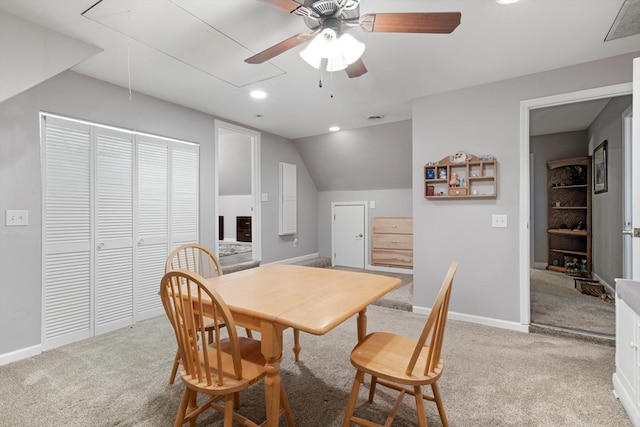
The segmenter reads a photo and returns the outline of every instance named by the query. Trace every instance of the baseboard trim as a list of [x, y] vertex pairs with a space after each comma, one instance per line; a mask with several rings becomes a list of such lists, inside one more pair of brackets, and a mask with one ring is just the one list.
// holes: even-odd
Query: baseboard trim
[[309, 260], [314, 259], [319, 257], [319, 253], [312, 253], [314, 254], [310, 254], [302, 256], [276, 261], [269, 263], [264, 264], [262, 265], [277, 264], [292, 264]]
[[[529, 332], [529, 326], [515, 322], [467, 314], [448, 311], [448, 317], [449, 319], [484, 325], [487, 326], [527, 333]], [[413, 306], [413, 312], [428, 315], [430, 312], [431, 308], [417, 306]]]
[[4, 365], [38, 355], [42, 353], [42, 346], [39, 344], [34, 346], [28, 347], [0, 355], [0, 366]]
[[370, 264], [365, 266], [365, 270], [376, 271], [393, 273], [408, 274], [413, 274], [413, 269], [410, 269], [391, 267], [375, 266]]

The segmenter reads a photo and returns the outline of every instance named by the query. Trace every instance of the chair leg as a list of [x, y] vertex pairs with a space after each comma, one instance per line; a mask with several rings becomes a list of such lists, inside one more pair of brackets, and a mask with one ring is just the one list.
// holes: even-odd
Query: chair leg
[[417, 413], [418, 423], [419, 427], [428, 427], [426, 416], [424, 401], [421, 388], [420, 386], [414, 386], [414, 393]]
[[372, 375], [370, 389], [369, 393], [369, 397], [368, 399], [369, 403], [373, 403], [375, 393], [377, 382], [377, 377], [373, 376]]
[[178, 411], [174, 426], [175, 427], [181, 427], [184, 423], [185, 416], [190, 398], [190, 389], [185, 387]]
[[178, 351], [177, 349], [176, 354], [174, 360], [169, 382], [170, 385], [174, 384], [174, 380], [177, 373], [178, 368], [180, 361], [179, 349]]
[[349, 427], [354, 413], [360, 386], [364, 379], [364, 372], [358, 370], [356, 373], [350, 396], [343, 423], [343, 427]]
[[280, 393], [280, 400], [283, 407], [286, 420], [289, 427], [295, 427], [295, 421], [294, 421], [289, 401], [283, 384], [281, 382]]
[[251, 330], [247, 328], [246, 329], [246, 333], [248, 338], [253, 338], [253, 335]]
[[227, 395], [225, 399], [224, 416], [224, 427], [232, 427], [233, 423], [233, 414], [234, 408], [235, 394], [233, 395]]
[[293, 350], [295, 358], [295, 361], [298, 362], [299, 360], [299, 354], [301, 350], [301, 348], [299, 340], [300, 332], [299, 330], [294, 328], [293, 330], [294, 338], [294, 345]]
[[448, 427], [448, 421], [446, 415], [441, 397], [441, 396], [438, 385], [434, 382], [431, 386], [433, 391], [434, 397], [439, 413], [443, 427]]

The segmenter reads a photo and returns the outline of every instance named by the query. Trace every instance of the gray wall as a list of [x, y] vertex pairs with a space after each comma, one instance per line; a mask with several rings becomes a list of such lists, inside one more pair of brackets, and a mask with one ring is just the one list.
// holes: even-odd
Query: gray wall
[[593, 272], [610, 286], [615, 287], [615, 278], [623, 277], [622, 251], [623, 208], [624, 150], [622, 136], [622, 112], [631, 105], [631, 95], [612, 99], [594, 121], [588, 129], [590, 154], [604, 140], [608, 140], [608, 189], [606, 193], [594, 194], [592, 199], [593, 257]]
[[218, 148], [219, 160], [218, 164], [219, 192], [219, 196], [234, 195], [251, 195], [251, 138], [247, 135], [226, 131], [221, 133], [218, 143]]
[[[367, 251], [367, 255], [365, 259], [370, 263], [370, 254], [371, 218], [375, 216], [412, 216], [412, 191], [410, 187], [403, 189], [379, 190], [357, 191], [331, 191], [319, 192], [318, 197], [318, 247], [320, 256], [331, 257], [332, 242], [331, 213], [331, 206], [332, 202], [347, 202], [366, 201], [369, 224], [368, 237], [369, 247]], [[369, 202], [375, 202], [375, 208], [369, 208]]]
[[[0, 225], [0, 337], [0, 355], [39, 345], [41, 338], [41, 196], [39, 112], [43, 111], [184, 140], [200, 144], [200, 241], [211, 248], [215, 241], [213, 216], [214, 212], [214, 117], [137, 93], [129, 100], [128, 90], [68, 71], [54, 77], [29, 90], [0, 103], [0, 212], [4, 213], [6, 209], [29, 209], [29, 227], [4, 227], [4, 219]], [[262, 220], [263, 244], [269, 251], [263, 251], [263, 261], [268, 262], [317, 252], [317, 191], [296, 151], [295, 146], [288, 140], [264, 132], [261, 136], [261, 157], [262, 191], [270, 194], [269, 202], [263, 202]], [[298, 164], [299, 222], [301, 245], [297, 248], [276, 244], [278, 216], [275, 208], [277, 196], [278, 161], [287, 161]]]
[[[316, 186], [299, 154], [288, 139], [269, 134], [262, 134], [262, 168], [261, 172], [262, 180], [262, 193], [268, 193], [268, 202], [262, 202], [262, 243], [263, 249], [262, 253], [263, 263], [266, 263], [318, 253], [317, 212], [318, 194]], [[297, 233], [293, 235], [278, 236], [278, 199], [279, 161], [297, 165]], [[295, 239], [298, 247], [293, 246]], [[267, 224], [266, 218], [270, 219]]]
[[548, 189], [547, 180], [548, 176], [547, 161], [584, 156], [589, 156], [589, 151], [587, 131], [584, 131], [578, 131], [536, 136], [530, 137], [530, 151], [534, 156], [533, 179], [533, 203], [531, 210], [533, 218], [532, 235], [534, 246], [534, 259], [536, 263], [548, 263], [547, 217], [548, 213]]
[[293, 140], [319, 191], [347, 191], [381, 189], [411, 188], [411, 120], [382, 124], [354, 130], [344, 131]]
[[[632, 81], [632, 59], [639, 54], [631, 54], [431, 96], [413, 101], [413, 168], [414, 266], [414, 306], [430, 307], [450, 262], [457, 259], [460, 263], [453, 290], [450, 311], [473, 317], [481, 317], [520, 324], [519, 246], [520, 156], [520, 101]], [[425, 200], [424, 195], [423, 165], [463, 149], [473, 154], [494, 154], [498, 161], [498, 196], [496, 200]], [[507, 214], [508, 228], [491, 228], [491, 214]]]

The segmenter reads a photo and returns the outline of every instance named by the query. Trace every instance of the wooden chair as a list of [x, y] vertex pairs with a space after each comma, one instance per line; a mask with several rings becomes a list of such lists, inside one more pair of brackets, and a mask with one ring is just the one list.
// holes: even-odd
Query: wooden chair
[[[174, 425], [181, 426], [187, 421], [193, 427], [197, 417], [208, 408], [212, 408], [224, 415], [224, 427], [231, 427], [234, 421], [246, 426], [257, 427], [259, 425], [234, 411], [239, 398], [239, 392], [258, 382], [265, 377], [265, 360], [261, 353], [261, 342], [251, 338], [239, 337], [230, 310], [217, 292], [205, 287], [205, 279], [198, 274], [185, 270], [174, 270], [165, 274], [161, 282], [160, 290], [163, 306], [174, 330], [182, 362], [181, 377], [185, 385], [185, 389]], [[281, 384], [280, 394], [281, 403], [280, 416], [285, 415], [288, 426], [293, 427], [294, 423], [284, 386]], [[202, 312], [210, 313], [213, 324], [214, 341], [208, 345]], [[209, 399], [197, 406], [197, 393], [207, 394]], [[222, 324], [227, 326], [227, 339], [221, 335]], [[217, 403], [224, 398], [224, 404]]]
[[[180, 246], [173, 251], [168, 258], [165, 267], [165, 273], [175, 270], [182, 269], [194, 272], [205, 278], [208, 278], [222, 275], [223, 271], [218, 259], [209, 249], [201, 245], [194, 243], [188, 243]], [[214, 325], [212, 319], [205, 318], [204, 326], [208, 334], [208, 342], [210, 343], [214, 341], [213, 333]], [[177, 373], [180, 360], [179, 351], [176, 351], [169, 384], [173, 384]], [[247, 337], [252, 338], [253, 336], [251, 330], [246, 329]], [[222, 324], [218, 327], [223, 327], [226, 325]]]
[[[446, 427], [448, 423], [437, 382], [443, 372], [444, 362], [441, 356], [442, 342], [444, 333], [453, 278], [458, 266], [457, 262], [452, 262], [419, 339], [415, 339], [389, 333], [379, 332], [371, 333], [355, 346], [351, 354], [351, 363], [357, 370], [342, 427], [348, 427], [352, 422], [364, 426], [381, 426], [383, 425], [353, 416], [360, 386], [363, 382], [365, 373], [372, 376], [368, 402], [372, 404], [377, 384], [401, 391], [384, 425], [390, 426], [406, 392], [414, 397], [417, 409], [418, 426], [424, 427], [428, 426], [426, 417], [423, 399], [436, 402], [442, 424]], [[423, 394], [422, 386], [431, 385], [433, 396]]]

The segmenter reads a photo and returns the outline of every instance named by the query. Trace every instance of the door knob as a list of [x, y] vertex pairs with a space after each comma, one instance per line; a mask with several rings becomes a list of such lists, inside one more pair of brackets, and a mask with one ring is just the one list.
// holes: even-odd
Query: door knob
[[143, 245], [144, 241], [144, 239], [140, 239], [137, 243], [137, 246], [140, 247]]
[[100, 243], [97, 245], [97, 249], [99, 250], [103, 249], [105, 245], [103, 244], [105, 243]]
[[357, 235], [354, 237], [361, 238], [363, 237], [363, 234], [361, 233]]

